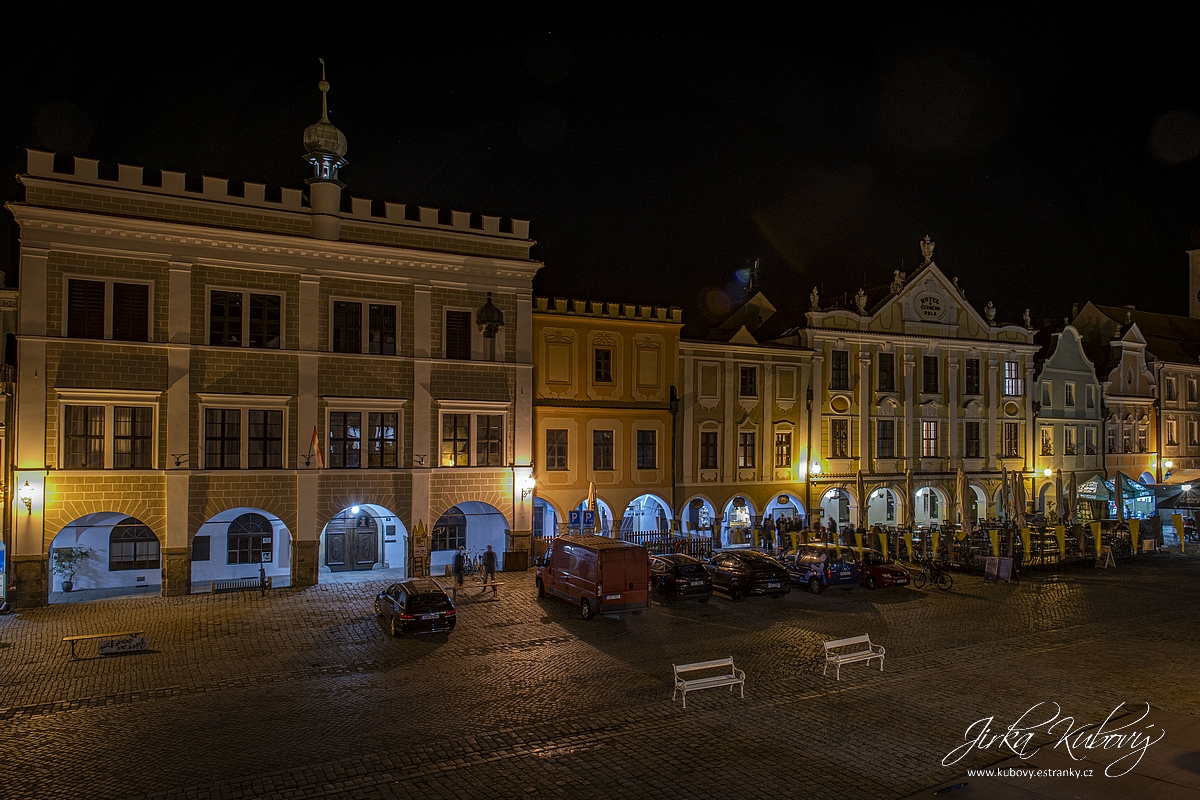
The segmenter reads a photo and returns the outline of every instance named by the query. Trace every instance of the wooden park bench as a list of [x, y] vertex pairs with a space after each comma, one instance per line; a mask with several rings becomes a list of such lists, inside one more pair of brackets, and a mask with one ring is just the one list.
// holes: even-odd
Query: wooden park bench
[[[688, 691], [729, 686], [731, 693], [735, 684], [741, 688], [741, 695], [744, 700], [744, 690], [745, 672], [735, 667], [732, 657], [721, 659], [673, 666], [674, 672], [674, 687], [672, 701], [678, 693], [682, 692], [684, 709], [686, 709], [686, 695]], [[707, 672], [707, 675], [691, 678], [684, 676], [699, 672]], [[719, 670], [718, 674], [710, 674], [714, 670]]]
[[[493, 599], [498, 597], [497, 589], [505, 584], [495, 581], [483, 583], [477, 583], [473, 581], [466, 581], [460, 588], [452, 578], [451, 580], [446, 582], [435, 581], [450, 595], [452, 602], [457, 602], [458, 598], [457, 596], [460, 590], [467, 596], [484, 593], [491, 588]], [[478, 592], [472, 591], [477, 586], [481, 587]]]
[[[872, 659], [878, 659], [880, 664], [880, 670], [883, 671], [883, 662], [886, 649], [882, 646], [872, 644], [867, 634], [826, 642], [824, 644], [826, 659], [823, 675], [827, 674], [828, 667], [831, 663], [835, 665], [837, 678], [840, 682], [840, 665], [863, 661], [868, 663]], [[850, 651], [842, 651], [841, 648], [856, 648]]]
[[268, 576], [264, 587], [258, 576], [244, 578], [224, 579], [211, 581], [211, 593], [221, 593], [259, 590], [264, 591], [272, 588], [272, 578]]
[[[76, 652], [76, 645], [78, 641], [114, 639], [116, 643], [111, 643], [102, 641], [98, 643], [99, 655], [109, 655], [146, 649], [146, 642], [144, 638], [144, 630], [137, 630], [133, 631], [122, 631], [97, 634], [66, 636], [61, 640], [70, 643], [70, 655], [73, 660], [81, 660]], [[124, 640], [118, 637], [130, 637]]]

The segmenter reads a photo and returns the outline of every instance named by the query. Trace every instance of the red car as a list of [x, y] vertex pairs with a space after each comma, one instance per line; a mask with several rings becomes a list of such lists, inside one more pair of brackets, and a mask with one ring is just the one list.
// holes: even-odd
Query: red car
[[878, 551], [871, 550], [865, 553], [858, 564], [858, 576], [860, 585], [864, 585], [870, 590], [883, 587], [907, 586], [910, 582], [910, 574]]

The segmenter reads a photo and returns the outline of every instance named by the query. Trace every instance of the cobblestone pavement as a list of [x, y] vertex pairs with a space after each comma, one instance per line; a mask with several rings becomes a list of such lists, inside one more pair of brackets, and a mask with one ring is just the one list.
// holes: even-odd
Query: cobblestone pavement
[[[929, 789], [971, 768], [1002, 762], [1011, 752], [982, 751], [949, 768], [940, 763], [976, 719], [1013, 720], [1037, 701], [1056, 702], [1070, 715], [1099, 722], [1119, 703], [1148, 703], [1165, 713], [1200, 715], [1196, 668], [1200, 635], [1200, 559], [1144, 556], [1104, 571], [1084, 568], [1039, 574], [1011, 586], [959, 576], [951, 593], [911, 590], [794, 592], [780, 601], [765, 598], [655, 607], [641, 616], [585, 622], [565, 602], [534, 599], [532, 572], [503, 574], [500, 598], [460, 596], [458, 629], [449, 636], [390, 639], [371, 611], [379, 580], [257, 593], [107, 600], [44, 608], [0, 619], [0, 791], [4, 798], [496, 797], [901, 798]], [[686, 711], [671, 699], [671, 664], [731, 656], [748, 674], [745, 700], [720, 689], [691, 694]], [[821, 675], [822, 641], [865, 633], [887, 647], [886, 670], [850, 665], [839, 682]], [[151, 652], [71, 662], [63, 635], [145, 628]]]

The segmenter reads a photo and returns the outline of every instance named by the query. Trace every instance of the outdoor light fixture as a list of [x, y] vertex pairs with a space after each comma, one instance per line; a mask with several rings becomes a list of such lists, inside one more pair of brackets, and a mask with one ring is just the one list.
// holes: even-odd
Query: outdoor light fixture
[[1173, 469], [1173, 461], [1169, 459], [1163, 460], [1163, 467], [1168, 470]]
[[1045, 468], [1043, 472], [1044, 476], [1048, 478], [1052, 476], [1053, 473], [1051, 468], [1047, 467], [1048, 468]]
[[523, 480], [521, 488], [521, 497], [522, 501], [526, 500], [532, 493], [536, 485], [536, 480], [532, 477], [528, 477]]
[[29, 515], [32, 513], [32, 499], [34, 491], [27, 479], [23, 486], [17, 491], [22, 502], [25, 506]]
[[813, 475], [817, 475], [821, 473], [821, 467], [818, 461], [812, 464], [811, 472]]
[[356, 505], [355, 505], [351, 507], [351, 513], [356, 515], [358, 514], [360, 510], [360, 506]]
[[1186, 484], [1182, 486], [1182, 491], [1185, 493], [1189, 492], [1192, 488], [1191, 484]]

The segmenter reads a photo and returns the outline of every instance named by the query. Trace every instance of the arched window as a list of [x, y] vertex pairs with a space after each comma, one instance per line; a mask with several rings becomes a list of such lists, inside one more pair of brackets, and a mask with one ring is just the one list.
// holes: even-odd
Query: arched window
[[270, 521], [260, 514], [248, 513], [238, 517], [230, 523], [227, 533], [227, 565], [268, 563], [273, 560], [273, 529]]
[[441, 516], [433, 528], [432, 537], [432, 551], [453, 550], [466, 545], [466, 517], [456, 505], [450, 509]]
[[123, 520], [114, 526], [110, 535], [109, 550], [109, 571], [152, 569], [160, 569], [160, 543], [149, 527], [132, 517]]

